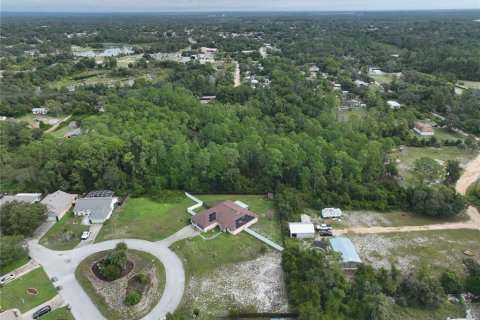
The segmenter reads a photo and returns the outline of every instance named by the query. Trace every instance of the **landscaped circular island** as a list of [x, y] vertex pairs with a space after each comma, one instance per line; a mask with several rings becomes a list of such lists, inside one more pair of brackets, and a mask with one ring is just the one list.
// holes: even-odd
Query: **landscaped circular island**
[[165, 271], [162, 263], [155, 257], [148, 253], [136, 250], [128, 249], [124, 243], [118, 243], [115, 249], [96, 253], [88, 257], [80, 263], [75, 272], [75, 276], [85, 291], [101, 313], [108, 319], [139, 319], [148, 314], [159, 301], [163, 293], [165, 285]]

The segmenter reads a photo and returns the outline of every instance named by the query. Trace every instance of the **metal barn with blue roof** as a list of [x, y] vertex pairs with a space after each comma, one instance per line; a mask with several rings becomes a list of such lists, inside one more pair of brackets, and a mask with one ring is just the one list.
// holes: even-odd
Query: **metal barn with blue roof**
[[340, 253], [342, 257], [343, 262], [342, 263], [344, 268], [349, 269], [356, 269], [358, 264], [362, 262], [353, 244], [350, 239], [341, 237], [340, 237], [330, 239], [330, 245], [333, 250]]

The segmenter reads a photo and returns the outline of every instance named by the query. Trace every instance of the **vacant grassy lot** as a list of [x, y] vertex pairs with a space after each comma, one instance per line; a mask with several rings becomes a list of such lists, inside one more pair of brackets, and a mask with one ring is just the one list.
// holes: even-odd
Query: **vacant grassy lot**
[[[280, 244], [282, 241], [282, 237], [280, 225], [273, 209], [273, 201], [267, 200], [265, 196], [261, 195], [198, 195], [197, 198], [201, 200], [210, 207], [220, 203], [226, 200], [234, 201], [239, 200], [249, 205], [249, 210], [255, 213], [259, 216], [258, 222], [250, 227], [250, 228], [271, 240]], [[195, 211], [200, 212], [201, 207]]]
[[[79, 265], [75, 271], [75, 276], [84, 290], [102, 314], [110, 320], [118, 320], [122, 319], [129, 320], [138, 319], [144, 316], [157, 304], [161, 297], [165, 287], [166, 276], [163, 264], [155, 257], [145, 252], [129, 249], [127, 253], [128, 259], [134, 261], [135, 267], [128, 275], [124, 277], [111, 282], [103, 281], [98, 279], [91, 270], [91, 266], [96, 262], [104, 258], [108, 251], [98, 252], [88, 257], [83, 261]], [[128, 279], [139, 273], [143, 273], [149, 276], [151, 281], [151, 285], [139, 304], [128, 308], [124, 303]]]
[[383, 74], [381, 75], [369, 75], [369, 77], [373, 78], [375, 81], [381, 84], [387, 83], [391, 83], [393, 80], [395, 76], [394, 74]]
[[[227, 310], [218, 306], [213, 296], [206, 297], [207, 289], [198, 284], [202, 283], [216, 271], [221, 270], [230, 270], [243, 263], [259, 258], [262, 254], [262, 249], [272, 253], [273, 249], [268, 248], [260, 241], [244, 232], [242, 232], [234, 236], [227, 233], [222, 233], [210, 240], [204, 240], [199, 236], [174, 243], [171, 248], [178, 254], [183, 261], [186, 273], [186, 288], [196, 288], [194, 293], [189, 291], [185, 294], [179, 307], [179, 311], [186, 316], [191, 314], [192, 310], [196, 307], [200, 307], [203, 312], [215, 313]], [[204, 234], [204, 236], [209, 237], [221, 232], [216, 228]], [[201, 301], [210, 301], [207, 306], [200, 306]], [[218, 304], [225, 306], [226, 301], [219, 301]], [[242, 290], [238, 288], [229, 288], [232, 290]], [[252, 274], [250, 280], [257, 275]], [[230, 273], [227, 277], [231, 277]]]
[[393, 309], [390, 320], [443, 320], [449, 317], [460, 318], [464, 318], [466, 314], [465, 306], [459, 303], [455, 304], [446, 301], [441, 307], [433, 310], [426, 309], [408, 308], [402, 308], [399, 306], [394, 304]]
[[480, 230], [438, 230], [431, 231], [380, 234], [360, 235], [348, 235], [352, 240], [362, 259], [376, 267], [384, 267], [389, 268], [391, 262], [395, 263], [401, 270], [407, 271], [421, 267], [426, 267], [432, 269], [432, 272], [438, 274], [445, 268], [449, 268], [463, 273], [462, 260], [466, 256], [463, 252], [468, 250], [475, 254], [473, 257], [480, 262]]
[[[5, 310], [13, 308], [19, 309], [21, 313], [23, 313], [53, 298], [57, 293], [54, 287], [46, 274], [42, 268], [37, 268], [18, 278], [11, 282], [6, 284], [0, 289], [1, 303], [1, 307]], [[30, 294], [26, 293], [28, 288], [33, 288], [39, 291], [37, 295]]]
[[[437, 140], [438, 142], [442, 142], [446, 140], [448, 141], [452, 141], [463, 140], [463, 137], [458, 135], [453, 132], [452, 132], [447, 128], [434, 128], [434, 136]], [[422, 136], [412, 131], [412, 135], [414, 135], [419, 139], [428, 140], [432, 139], [432, 136]], [[419, 121], [422, 122], [427, 122], [428, 124], [428, 121]]]
[[82, 218], [83, 217], [74, 215], [72, 210], [71, 210], [63, 216], [60, 220], [54, 224], [40, 240], [39, 243], [44, 246], [54, 250], [69, 250], [75, 248], [80, 242], [80, 238], [82, 233], [90, 227], [81, 224]]
[[327, 223], [331, 223], [335, 228], [339, 229], [357, 227], [369, 227], [374, 226], [389, 227], [412, 226], [417, 226], [442, 223], [453, 222], [467, 221], [469, 218], [467, 214], [463, 212], [457, 216], [447, 219], [439, 219], [423, 216], [408, 212], [397, 211], [389, 212], [361, 211], [345, 211], [340, 221], [326, 220]]
[[413, 173], [414, 161], [422, 157], [429, 157], [436, 160], [440, 160], [440, 162], [445, 162], [448, 160], [455, 160], [459, 161], [461, 165], [464, 165], [473, 159], [477, 156], [477, 152], [468, 150], [461, 150], [455, 147], [444, 147], [440, 148], [428, 147], [406, 147], [405, 150], [391, 153], [390, 157], [393, 161], [400, 160], [400, 163], [397, 163], [397, 167], [406, 184], [411, 185], [416, 181]]
[[49, 313], [48, 313], [40, 318], [43, 320], [75, 320], [75, 319], [71, 313], [67, 308], [68, 307], [63, 307], [56, 309]]
[[480, 89], [480, 81], [474, 81], [462, 80], [458, 80], [457, 83], [458, 84], [465, 87], [473, 89]]
[[128, 198], [123, 205], [116, 208], [109, 221], [105, 223], [97, 237], [95, 242], [99, 242], [112, 239], [133, 238], [155, 241], [160, 240], [169, 236], [190, 223], [189, 216], [186, 209], [194, 203], [186, 197], [180, 201], [174, 200], [167, 200], [160, 202], [146, 198]]
[[68, 123], [62, 123], [59, 128], [58, 128], [54, 131], [48, 134], [51, 136], [55, 138], [63, 138], [66, 132], [67, 133], [69, 130]]

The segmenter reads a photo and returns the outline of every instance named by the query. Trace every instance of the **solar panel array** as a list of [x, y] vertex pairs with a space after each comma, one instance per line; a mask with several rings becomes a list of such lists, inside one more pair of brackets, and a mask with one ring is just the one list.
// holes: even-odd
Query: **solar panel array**
[[96, 191], [91, 191], [84, 197], [88, 198], [105, 197], [114, 197], [114, 192], [109, 190], [94, 190]]
[[213, 212], [209, 214], [209, 222], [217, 221], [216, 220], [216, 212]]
[[245, 215], [239, 218], [235, 221], [235, 228], [237, 229], [246, 224], [254, 219], [255, 219], [255, 217], [250, 215]]

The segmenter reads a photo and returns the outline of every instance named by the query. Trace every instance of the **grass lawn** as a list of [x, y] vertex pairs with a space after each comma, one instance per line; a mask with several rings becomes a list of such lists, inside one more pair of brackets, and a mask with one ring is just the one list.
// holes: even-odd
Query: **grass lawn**
[[469, 218], [465, 211], [457, 216], [446, 219], [446, 218], [437, 219], [416, 214], [409, 212], [396, 211], [388, 212], [366, 211], [343, 211], [344, 215], [342, 216], [341, 221], [325, 220], [326, 222], [330, 224], [336, 229], [340, 229], [356, 227], [369, 227], [373, 226], [390, 227], [413, 226], [418, 226], [451, 222], [455, 222], [468, 221]]
[[49, 313], [48, 313], [41, 317], [42, 320], [75, 320], [75, 319], [67, 307], [62, 307], [57, 309], [56, 309]]
[[186, 209], [195, 203], [189, 199], [185, 197], [176, 202], [168, 199], [160, 202], [146, 198], [128, 198], [123, 205], [116, 208], [109, 221], [105, 223], [97, 237], [95, 242], [99, 242], [112, 239], [129, 238], [134, 238], [155, 241], [160, 240], [169, 236], [190, 223], [189, 216]]
[[443, 320], [449, 318], [464, 318], [466, 314], [465, 306], [460, 303], [455, 304], [445, 301], [445, 303], [439, 308], [432, 310], [427, 309], [407, 308], [402, 308], [398, 305], [394, 305], [391, 315], [391, 320], [419, 320], [423, 319], [434, 320]]
[[[232, 235], [228, 233], [223, 233], [211, 240], [204, 240], [198, 236], [191, 239], [187, 239], [174, 243], [171, 247], [181, 258], [184, 263], [187, 279], [193, 276], [201, 276], [223, 265], [238, 263], [244, 261], [252, 260], [258, 256], [261, 252], [261, 247], [266, 244], [243, 232], [236, 235]], [[215, 229], [203, 234], [206, 237], [210, 237], [221, 231], [219, 229]]]
[[[452, 132], [447, 128], [434, 128], [434, 136], [437, 140], [438, 142], [442, 142], [446, 140], [451, 141], [456, 141], [459, 139], [463, 140], [463, 137], [456, 134]], [[429, 140], [433, 137], [431, 136], [422, 136], [417, 134], [413, 132], [412, 134], [417, 136], [417, 138], [425, 140]]]
[[384, 74], [382, 75], [369, 75], [369, 77], [373, 78], [375, 81], [381, 84], [387, 83], [391, 83], [393, 81], [394, 75], [392, 74]]
[[480, 89], [480, 81], [474, 81], [462, 80], [458, 80], [457, 83], [458, 84], [465, 87], [473, 89]]
[[57, 138], [63, 138], [65, 133], [67, 133], [69, 130], [68, 123], [62, 123], [62, 125], [54, 131], [48, 134], [51, 136]]
[[69, 250], [74, 248], [80, 243], [80, 239], [81, 235], [88, 227], [81, 224], [82, 218], [81, 216], [75, 216], [71, 209], [59, 221], [54, 224], [40, 240], [39, 243], [44, 246], [54, 250]]
[[0, 269], [0, 275], [4, 275], [22, 266], [30, 261], [28, 258], [29, 257], [24, 257], [20, 259], [15, 261], [12, 263], [1, 268]]
[[411, 185], [415, 183], [415, 178], [413, 173], [414, 161], [422, 157], [430, 157], [430, 158], [446, 162], [448, 160], [456, 160], [460, 162], [460, 164], [465, 164], [475, 158], [479, 154], [475, 151], [465, 150], [461, 150], [455, 147], [443, 147], [439, 148], [429, 147], [406, 147], [405, 150], [391, 153], [390, 156], [391, 159], [398, 159], [402, 162], [396, 164], [401, 176], [403, 177], [406, 184]]
[[[226, 200], [234, 201], [239, 200], [249, 205], [249, 210], [255, 213], [259, 216], [258, 222], [250, 227], [250, 228], [271, 240], [281, 245], [282, 241], [282, 236], [279, 222], [273, 210], [273, 201], [267, 200], [265, 196], [261, 195], [198, 195], [197, 198], [201, 200], [210, 207], [220, 203]], [[200, 212], [201, 207], [195, 212]]]
[[[42, 268], [37, 268], [18, 278], [11, 282], [6, 284], [0, 289], [1, 301], [1, 305], [4, 310], [15, 308], [19, 309], [21, 313], [28, 311], [45, 302], [48, 301], [57, 295], [55, 288]], [[38, 291], [38, 295], [27, 294], [27, 288], [34, 288]]]
[[[108, 251], [98, 252], [88, 257], [80, 263], [75, 272], [75, 276], [84, 290], [102, 314], [110, 320], [125, 319], [138, 319], [145, 315], [157, 304], [161, 297], [165, 287], [166, 277], [163, 264], [156, 258], [148, 253], [136, 250], [128, 249], [127, 255], [135, 262], [135, 268], [130, 274], [125, 277], [129, 278], [135, 274], [142, 273], [149, 274], [153, 266], [155, 267], [154, 272], [156, 279], [152, 284], [146, 296], [150, 298], [144, 307], [141, 302], [138, 306], [142, 305], [140, 310], [136, 307], [129, 308], [122, 304], [122, 308], [114, 308], [110, 307], [111, 302], [107, 300], [105, 296], [98, 292], [92, 283], [89, 277], [95, 277], [91, 271], [91, 266], [106, 255]], [[121, 298], [123, 302], [126, 288], [126, 282], [120, 280], [118, 281], [107, 282], [95, 278], [95, 282], [99, 281], [103, 292], [110, 294], [113, 292], [114, 298]]]

